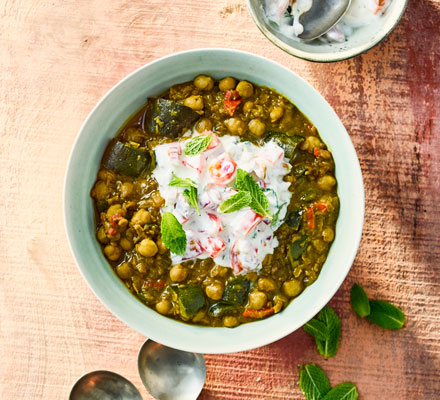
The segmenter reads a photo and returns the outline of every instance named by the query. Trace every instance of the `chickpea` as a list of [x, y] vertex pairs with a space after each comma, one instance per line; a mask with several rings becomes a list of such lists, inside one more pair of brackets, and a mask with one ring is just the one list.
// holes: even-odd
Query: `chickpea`
[[209, 131], [212, 130], [213, 125], [210, 119], [206, 118], [202, 118], [197, 122], [196, 127], [197, 132], [201, 133], [207, 130]]
[[332, 242], [334, 238], [334, 231], [332, 228], [328, 227], [324, 229], [322, 233], [322, 237], [325, 242]]
[[115, 205], [111, 205], [107, 211], [107, 218], [111, 218], [113, 215], [120, 214], [123, 218], [126, 214], [126, 210], [119, 204], [113, 204]]
[[104, 252], [105, 256], [111, 261], [115, 261], [119, 259], [121, 255], [121, 251], [120, 247], [114, 245], [114, 244], [110, 244], [106, 246], [105, 245]]
[[303, 289], [303, 285], [301, 281], [297, 280], [295, 280], [285, 281], [282, 287], [284, 294], [289, 297], [294, 297], [301, 293]]
[[120, 191], [121, 193], [121, 197], [124, 198], [128, 197], [133, 191], [134, 186], [133, 185], [132, 183], [128, 182], [124, 182], [121, 186]]
[[187, 278], [188, 274], [188, 270], [180, 264], [177, 264], [172, 267], [170, 271], [170, 277], [173, 282], [181, 282], [185, 280]]
[[125, 238], [121, 238], [119, 243], [122, 249], [126, 251], [128, 251], [132, 249], [133, 248], [133, 244], [129, 239]]
[[324, 159], [331, 159], [331, 153], [327, 150], [320, 150], [319, 153], [319, 157], [323, 158]]
[[243, 111], [246, 112], [246, 113], [251, 111], [254, 106], [254, 103], [251, 101], [246, 101], [243, 106]]
[[318, 137], [314, 136], [308, 136], [302, 143], [300, 147], [302, 151], [303, 150], [310, 152], [308, 153], [313, 153], [314, 149], [315, 148], [319, 148], [323, 147], [323, 144]]
[[202, 110], [204, 107], [204, 101], [202, 97], [198, 95], [194, 95], [189, 97], [184, 100], [184, 105], [196, 111]]
[[230, 118], [224, 121], [224, 122], [226, 126], [230, 132], [231, 133], [235, 135], [241, 135], [245, 133], [246, 131], [246, 123], [239, 118], [233, 117], [235, 118]]
[[257, 284], [259, 289], [267, 292], [271, 292], [276, 290], [277, 288], [277, 286], [274, 280], [270, 278], [263, 277], [259, 279]]
[[132, 275], [132, 270], [129, 263], [128, 262], [124, 262], [124, 263], [117, 267], [116, 271], [118, 275], [121, 279], [127, 279], [131, 277]]
[[162, 300], [155, 304], [156, 311], [160, 313], [161, 314], [166, 315], [171, 311], [172, 305], [170, 301], [165, 299]]
[[247, 98], [252, 96], [253, 94], [254, 89], [252, 84], [246, 81], [240, 81], [236, 87], [236, 89], [239, 93], [239, 95], [243, 98]]
[[100, 180], [101, 181], [96, 182], [92, 192], [92, 196], [98, 201], [105, 200], [106, 198], [109, 194], [111, 190], [110, 189], [104, 181]]
[[109, 242], [109, 238], [106, 235], [105, 230], [103, 226], [101, 226], [98, 230], [97, 234], [97, 238], [101, 243], [106, 244]]
[[319, 188], [325, 191], [330, 191], [336, 183], [336, 179], [333, 176], [329, 175], [324, 175], [317, 180], [317, 184]]
[[278, 120], [283, 116], [284, 112], [284, 108], [280, 106], [275, 106], [270, 113], [270, 118], [272, 122], [274, 122]]
[[231, 328], [237, 326], [239, 323], [238, 319], [236, 317], [232, 316], [225, 316], [223, 319], [223, 326]]
[[198, 75], [194, 80], [193, 82], [195, 87], [201, 90], [203, 90], [207, 91], [212, 90], [214, 86], [214, 82], [213, 78], [210, 77], [205, 75]]
[[111, 171], [105, 169], [101, 169], [98, 174], [98, 177], [102, 180], [109, 182], [109, 181], [113, 181], [115, 177], [115, 174]]
[[210, 299], [215, 300], [219, 300], [221, 299], [223, 294], [224, 288], [223, 284], [219, 282], [214, 282], [206, 287], [205, 290], [206, 294]]
[[150, 198], [156, 208], [160, 208], [164, 205], [165, 201], [161, 196], [159, 191], [156, 191], [151, 194]]
[[229, 271], [229, 269], [228, 267], [224, 267], [219, 265], [215, 265], [211, 270], [210, 272], [210, 276], [213, 277], [222, 277], [222, 278], [226, 277]]
[[139, 209], [133, 216], [131, 220], [131, 224], [134, 225], [143, 225], [150, 222], [151, 220], [151, 213], [144, 209]]
[[161, 238], [159, 238], [156, 242], [156, 246], [157, 244], [159, 254], [164, 254], [168, 252], [168, 250], [164, 244]]
[[123, 228], [127, 226], [128, 224], [128, 220], [125, 218], [123, 218], [118, 221], [118, 226]]
[[326, 245], [322, 240], [318, 239], [314, 239], [312, 242], [313, 247], [320, 253], [323, 253], [325, 251], [326, 247]]
[[266, 125], [261, 120], [257, 118], [250, 121], [248, 125], [250, 132], [257, 136], [260, 136], [264, 134], [266, 130]]
[[248, 299], [249, 297], [249, 308], [256, 310], [262, 309], [266, 303], [267, 301], [267, 296], [264, 292], [256, 290], [255, 290], [250, 293], [249, 294]]
[[153, 257], [158, 251], [157, 245], [156, 244], [153, 240], [149, 239], [143, 239], [136, 247], [138, 253], [146, 257]]
[[230, 77], [227, 77], [219, 81], [219, 89], [224, 92], [234, 89], [236, 85], [236, 81], [234, 78]]

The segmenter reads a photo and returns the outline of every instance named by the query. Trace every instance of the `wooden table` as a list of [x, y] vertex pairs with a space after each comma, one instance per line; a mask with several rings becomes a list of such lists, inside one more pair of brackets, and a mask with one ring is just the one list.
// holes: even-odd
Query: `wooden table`
[[[342, 342], [337, 356], [327, 361], [317, 354], [312, 338], [300, 330], [271, 345], [243, 353], [206, 356], [208, 373], [201, 399], [303, 399], [298, 386], [298, 364], [316, 362], [326, 370], [333, 385], [348, 380], [356, 383], [362, 399], [440, 399], [440, 205], [440, 0], [411, 1], [401, 23], [388, 39], [361, 57], [333, 64], [314, 64], [291, 57], [272, 45], [255, 27], [242, 1], [79, 0], [4, 0], [0, 2], [0, 247], [2, 258], [0, 281], [0, 399], [66, 399], [73, 381], [85, 372], [102, 368], [117, 371], [142, 388], [135, 357], [144, 338], [115, 318], [95, 297], [79, 273], [68, 247], [62, 219], [62, 186], [68, 155], [81, 123], [98, 100], [119, 80], [147, 62], [177, 51], [202, 47], [232, 47], [267, 56], [295, 71], [317, 88], [334, 108], [349, 131], [359, 156], [365, 180], [366, 212], [364, 232], [358, 255], [348, 277], [330, 304], [342, 319]], [[386, 331], [357, 318], [349, 305], [349, 291], [354, 281], [363, 285], [371, 297], [386, 299], [401, 306], [407, 317], [407, 326], [399, 332]], [[143, 388], [144, 398], [151, 398]]]

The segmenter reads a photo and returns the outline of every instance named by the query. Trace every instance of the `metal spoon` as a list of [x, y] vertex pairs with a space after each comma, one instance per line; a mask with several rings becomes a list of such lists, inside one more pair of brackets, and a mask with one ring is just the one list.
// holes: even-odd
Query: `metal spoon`
[[304, 40], [313, 40], [325, 34], [340, 21], [351, 4], [351, 0], [313, 0], [311, 8], [299, 17], [299, 21], [304, 29], [302, 33], [297, 36]]
[[100, 370], [91, 372], [81, 377], [74, 385], [69, 396], [69, 400], [142, 400], [140, 393], [132, 383], [123, 377], [113, 372]]
[[203, 387], [206, 377], [206, 365], [203, 355], [176, 350], [157, 343], [151, 340], [147, 340], [141, 348], [138, 357], [138, 368], [141, 379], [150, 394], [157, 400], [196, 400]]

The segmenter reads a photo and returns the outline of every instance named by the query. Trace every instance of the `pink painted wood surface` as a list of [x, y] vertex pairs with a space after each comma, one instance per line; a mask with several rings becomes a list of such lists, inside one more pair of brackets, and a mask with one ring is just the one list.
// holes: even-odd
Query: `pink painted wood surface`
[[[128, 73], [148, 62], [176, 51], [202, 47], [231, 47], [264, 55], [292, 69], [314, 85], [328, 100], [347, 127], [359, 156], [365, 179], [366, 213], [364, 233], [358, 254], [348, 278], [331, 302], [342, 319], [342, 342], [336, 358], [326, 361], [317, 354], [312, 339], [300, 330], [269, 346], [238, 354], [207, 356], [208, 377], [200, 399], [266, 399], [303, 399], [298, 386], [298, 364], [316, 362], [326, 370], [333, 385], [348, 380], [356, 383], [362, 399], [440, 399], [440, 252], [439, 247], [440, 219], [440, 65], [440, 0], [411, 1], [401, 23], [388, 39], [369, 52], [352, 60], [331, 64], [314, 64], [290, 57], [267, 41], [253, 24], [242, 0], [197, 1], [123, 0], [106, 1], [94, 0], [2, 0], [0, 7], [0, 248], [2, 256], [0, 284], [0, 399], [65, 399], [73, 382], [83, 373], [97, 369], [108, 369], [123, 374], [142, 389], [136, 365], [137, 350], [145, 339], [110, 314], [91, 292], [74, 264], [64, 231], [61, 204], [63, 177], [69, 152], [82, 121], [103, 94]], [[349, 290], [354, 281], [364, 285], [371, 297], [386, 299], [401, 306], [407, 315], [407, 326], [399, 332], [385, 331], [355, 317], [349, 303]], [[142, 388], [144, 399], [152, 398]]]

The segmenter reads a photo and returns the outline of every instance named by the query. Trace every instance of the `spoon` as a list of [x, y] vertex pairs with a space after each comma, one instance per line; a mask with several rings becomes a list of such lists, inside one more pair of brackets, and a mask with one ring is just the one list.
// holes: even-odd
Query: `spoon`
[[151, 395], [158, 400], [196, 400], [202, 389], [206, 378], [206, 365], [203, 355], [173, 349], [157, 343], [151, 340], [147, 340], [141, 348], [138, 357], [138, 367], [140, 376], [143, 383]]
[[305, 40], [312, 40], [317, 38], [328, 32], [333, 26], [337, 24], [344, 15], [351, 3], [351, 0], [313, 0], [311, 8], [299, 17], [299, 21], [304, 29], [302, 33], [298, 35], [299, 38]]
[[143, 400], [139, 392], [133, 384], [122, 376], [110, 371], [99, 370], [88, 373], [80, 378], [74, 385], [69, 396], [69, 400]]

